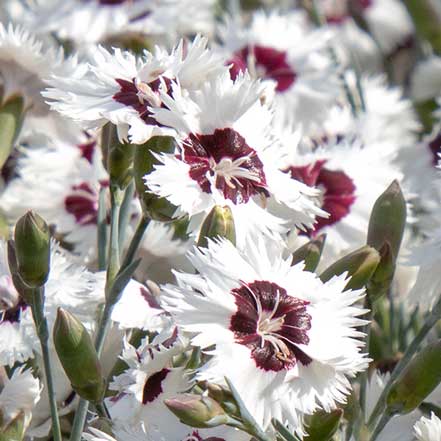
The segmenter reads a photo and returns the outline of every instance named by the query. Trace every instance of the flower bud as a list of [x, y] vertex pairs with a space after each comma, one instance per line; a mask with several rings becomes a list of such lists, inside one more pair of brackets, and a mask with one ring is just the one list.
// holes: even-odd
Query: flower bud
[[230, 415], [240, 415], [240, 412], [236, 402], [230, 390], [220, 385], [215, 384], [206, 382], [202, 385], [206, 388], [208, 395], [221, 405], [224, 410]]
[[330, 280], [333, 276], [342, 274], [347, 271], [349, 277], [351, 277], [346, 286], [345, 289], [360, 289], [364, 287], [374, 273], [380, 260], [380, 256], [377, 250], [371, 247], [366, 245], [351, 253], [341, 258], [329, 267], [320, 275], [320, 279], [324, 282]]
[[164, 401], [167, 407], [179, 418], [181, 422], [190, 426], [200, 428], [209, 428], [224, 424], [228, 421], [228, 416], [222, 408], [216, 401], [209, 397], [195, 394], [182, 394], [175, 398], [169, 399]]
[[441, 381], [441, 339], [428, 345], [417, 354], [413, 358], [404, 370], [395, 381], [390, 389], [386, 399], [387, 406], [386, 411], [392, 414], [406, 414], [417, 408], [423, 401], [438, 385]]
[[5, 103], [0, 106], [0, 169], [2, 168], [12, 151], [13, 147], [21, 128], [24, 114], [24, 98], [21, 96], [11, 96]]
[[225, 238], [234, 244], [236, 241], [234, 219], [231, 210], [228, 206], [220, 207], [222, 206], [215, 206], [206, 217], [201, 227], [201, 228], [198, 240], [198, 246], [203, 247], [208, 247], [208, 238], [212, 239], [218, 237]]
[[386, 294], [392, 282], [395, 269], [394, 259], [391, 247], [389, 243], [385, 242], [379, 251], [380, 255], [380, 261], [367, 285], [367, 295], [369, 296], [371, 303], [377, 300]]
[[296, 250], [292, 255], [292, 266], [304, 260], [305, 267], [305, 271], [314, 272], [319, 264], [320, 259], [324, 246], [326, 238], [326, 234], [321, 234], [304, 245]]
[[53, 336], [56, 351], [66, 374], [70, 381], [73, 389], [83, 398], [92, 402], [97, 403], [101, 402], [103, 398], [105, 390], [105, 381], [102, 372], [101, 366], [93, 343], [87, 331], [81, 322], [71, 314], [61, 308], [58, 308], [56, 320], [54, 325]]
[[307, 438], [305, 438], [309, 441], [326, 441], [331, 440], [333, 436], [336, 432], [339, 426], [340, 421], [343, 414], [343, 409], [336, 409], [328, 413], [322, 410], [318, 410], [305, 421], [306, 426]]
[[25, 431], [25, 414], [21, 411], [14, 419], [4, 426], [0, 427], [0, 441], [22, 441], [24, 437]]
[[389, 243], [394, 261], [394, 263], [398, 255], [404, 231], [406, 220], [406, 203], [398, 183], [395, 179], [386, 190], [376, 201], [373, 207], [370, 218], [369, 223], [367, 240], [367, 244], [379, 251], [385, 242]]
[[134, 149], [134, 145], [127, 143], [123, 143], [119, 140], [116, 126], [110, 123], [102, 128], [102, 144], [103, 156], [106, 170], [108, 171], [110, 178], [110, 184], [115, 185], [121, 189], [123, 189], [130, 183], [132, 176]]
[[134, 176], [136, 189], [144, 214], [154, 220], [167, 222], [173, 219], [176, 207], [169, 202], [166, 198], [160, 197], [150, 192], [143, 178], [154, 170], [154, 166], [160, 164], [154, 154], [167, 153], [172, 153], [175, 148], [173, 137], [157, 136], [152, 138], [144, 144], [135, 146], [134, 161]]
[[19, 275], [25, 284], [33, 288], [41, 286], [46, 282], [49, 274], [50, 266], [50, 233], [49, 228], [45, 221], [36, 213], [32, 211], [28, 211], [25, 215], [20, 218], [16, 224], [14, 236], [15, 242], [15, 249]]

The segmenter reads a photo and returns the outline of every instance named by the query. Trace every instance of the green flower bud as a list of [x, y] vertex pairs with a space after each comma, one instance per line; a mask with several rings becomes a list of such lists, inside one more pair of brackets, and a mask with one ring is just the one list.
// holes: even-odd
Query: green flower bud
[[208, 238], [212, 239], [218, 237], [226, 238], [235, 245], [236, 241], [234, 219], [231, 210], [228, 206], [223, 207], [219, 206], [215, 206], [206, 217], [201, 227], [200, 234], [198, 240], [198, 246], [203, 247], [208, 247]]
[[424, 400], [438, 385], [441, 381], [441, 339], [428, 345], [417, 354], [413, 358], [391, 387], [386, 399], [387, 406], [386, 411], [391, 414], [406, 414], [417, 408]]
[[40, 287], [46, 282], [49, 274], [50, 266], [50, 233], [49, 228], [45, 221], [36, 213], [29, 211], [19, 219], [16, 225], [14, 235], [16, 256], [18, 267], [18, 272], [24, 283], [30, 287]]
[[110, 178], [110, 184], [115, 185], [121, 189], [123, 189], [131, 182], [133, 171], [132, 172], [133, 167], [134, 145], [127, 143], [121, 143], [118, 137], [116, 125], [109, 123], [102, 128], [102, 144], [103, 156], [106, 170], [108, 171]]
[[214, 400], [210, 397], [206, 396], [191, 394], [182, 394], [175, 398], [169, 399], [164, 401], [167, 407], [179, 418], [181, 422], [190, 426], [200, 428], [208, 428], [217, 426], [226, 423], [229, 418], [221, 406]]
[[134, 163], [134, 176], [137, 194], [140, 200], [143, 211], [145, 215], [155, 220], [164, 222], [173, 220], [176, 207], [165, 198], [160, 197], [150, 192], [143, 178], [154, 170], [154, 166], [160, 163], [154, 154], [163, 153], [172, 153], [175, 148], [173, 137], [157, 136], [152, 138], [146, 144], [135, 146]]
[[20, 412], [16, 417], [5, 426], [0, 427], [0, 441], [21, 441], [24, 439], [25, 429], [25, 416], [23, 412]]
[[379, 251], [380, 255], [380, 261], [375, 271], [367, 284], [367, 294], [372, 304], [374, 302], [386, 294], [392, 282], [395, 269], [394, 259], [391, 247], [389, 243], [385, 242]]
[[70, 381], [73, 389], [83, 398], [94, 403], [98, 403], [102, 401], [105, 391], [105, 381], [102, 372], [101, 366], [93, 343], [87, 331], [81, 322], [71, 314], [61, 308], [58, 308], [56, 320], [54, 325], [53, 336], [56, 351], [66, 374]]
[[307, 441], [327, 441], [331, 439], [336, 432], [339, 426], [340, 421], [343, 414], [343, 409], [336, 409], [328, 413], [322, 410], [318, 410], [305, 421], [307, 436]]
[[320, 279], [324, 282], [326, 282], [336, 275], [340, 275], [347, 271], [349, 277], [351, 277], [346, 286], [345, 289], [360, 289], [364, 287], [374, 273], [380, 260], [380, 256], [377, 250], [371, 247], [366, 245], [351, 253], [341, 258], [329, 267], [320, 275]]
[[18, 135], [21, 129], [24, 115], [24, 98], [21, 96], [11, 96], [5, 103], [0, 106], [0, 170], [11, 153]]
[[394, 263], [398, 255], [404, 231], [406, 220], [406, 203], [398, 183], [395, 179], [386, 190], [376, 201], [373, 207], [370, 218], [369, 223], [367, 240], [367, 244], [378, 250], [382, 248], [385, 242], [389, 243], [394, 260]]
[[12, 281], [16, 290], [19, 294], [29, 305], [33, 305], [33, 300], [35, 293], [35, 289], [28, 287], [23, 281], [19, 274], [14, 242], [12, 240], [8, 240], [7, 245], [8, 263], [11, 275]]
[[319, 263], [320, 259], [324, 246], [326, 238], [326, 234], [321, 234], [304, 245], [296, 250], [292, 255], [292, 264], [293, 266], [299, 262], [304, 261], [306, 271], [313, 272], [315, 271]]
[[230, 390], [222, 386], [206, 382], [203, 385], [207, 391], [209, 396], [219, 403], [226, 412], [230, 415], [240, 415], [240, 412], [236, 402]]

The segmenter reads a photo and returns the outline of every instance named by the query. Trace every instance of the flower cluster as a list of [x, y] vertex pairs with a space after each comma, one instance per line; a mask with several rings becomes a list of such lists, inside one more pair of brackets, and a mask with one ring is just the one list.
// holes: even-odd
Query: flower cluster
[[438, 0], [87, 0], [3, 0], [0, 13], [0, 440], [27, 441], [441, 441], [441, 226], [440, 222], [441, 114], [441, 7]]

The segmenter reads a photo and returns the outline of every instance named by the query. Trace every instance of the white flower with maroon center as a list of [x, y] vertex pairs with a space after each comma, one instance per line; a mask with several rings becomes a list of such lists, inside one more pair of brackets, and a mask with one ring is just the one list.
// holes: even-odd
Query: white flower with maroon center
[[182, 41], [169, 53], [156, 46], [153, 53], [145, 51], [142, 57], [137, 59], [133, 54], [116, 49], [111, 53], [100, 46], [92, 51], [91, 60], [88, 64], [78, 64], [70, 76], [54, 76], [50, 82], [53, 87], [43, 94], [50, 99], [52, 107], [61, 113], [80, 122], [87, 128], [97, 128], [109, 121], [117, 125], [121, 138], [128, 138], [135, 143], [143, 143], [153, 135], [173, 134], [174, 132], [158, 123], [152, 115], [152, 109], [163, 106], [161, 95], [170, 93], [171, 81], [177, 81], [186, 91], [196, 89], [205, 81], [226, 71], [223, 58], [213, 54], [207, 47], [207, 40], [197, 35], [193, 42], [187, 44]]
[[[163, 124], [174, 128], [177, 132], [178, 148], [175, 154], [166, 154], [158, 156], [161, 163], [144, 179], [149, 191], [166, 198], [178, 208], [178, 212], [191, 215], [190, 229], [196, 229], [203, 215], [210, 211], [214, 205], [228, 205], [232, 209], [238, 238], [242, 239], [252, 231], [260, 231], [269, 235], [283, 232], [293, 225], [312, 226], [315, 215], [327, 215], [317, 207], [314, 198], [319, 193], [305, 184], [292, 180], [278, 169], [276, 165], [280, 151], [271, 133], [272, 111], [260, 102], [263, 88], [259, 82], [252, 81], [248, 75], [240, 75], [234, 82], [227, 73], [210, 82], [206, 82], [198, 92], [189, 97], [177, 85], [173, 86], [172, 96], [161, 94], [166, 107], [153, 110], [155, 119]], [[285, 217], [276, 217], [266, 210], [269, 197], [288, 211]]]
[[23, 14], [29, 26], [34, 27], [40, 34], [52, 33], [62, 40], [68, 40], [76, 48], [86, 45], [92, 45], [119, 36], [123, 33], [146, 32], [145, 28], [150, 21], [149, 16], [154, 6], [153, 0], [53, 0], [39, 3], [35, 6], [29, 5]]
[[414, 30], [412, 21], [404, 5], [398, 0], [319, 0], [319, 5], [328, 23], [342, 26], [351, 19], [351, 11], [365, 20], [369, 26], [369, 30], [372, 34], [382, 51], [388, 54], [393, 51], [406, 46], [412, 44], [412, 35]]
[[[329, 214], [329, 218], [318, 218], [313, 228], [301, 234], [306, 241], [306, 236], [312, 237], [322, 233], [326, 233], [326, 243], [321, 262], [322, 266], [327, 266], [343, 255], [357, 248], [366, 241], [369, 217], [373, 206], [376, 200], [386, 189], [395, 178], [402, 182], [403, 175], [394, 163], [395, 155], [387, 146], [380, 143], [372, 143], [364, 145], [356, 139], [352, 139], [348, 133], [342, 137], [336, 136], [336, 140], [318, 146], [314, 149], [303, 149], [301, 145], [297, 151], [291, 143], [291, 138], [287, 136], [285, 147], [287, 152], [286, 161], [281, 168], [289, 176], [304, 183], [322, 190], [319, 199], [321, 208]], [[301, 236], [295, 246], [304, 241]]]
[[253, 77], [260, 78], [274, 85], [276, 102], [280, 105], [286, 105], [291, 115], [305, 124], [309, 124], [325, 114], [330, 103], [335, 100], [338, 87], [335, 74], [328, 56], [327, 47], [330, 35], [330, 31], [315, 30], [311, 27], [306, 15], [302, 10], [283, 14], [273, 12], [269, 14], [260, 11], [254, 13], [248, 26], [238, 19], [227, 21], [226, 25], [220, 28], [221, 37], [231, 65], [230, 71], [233, 79], [240, 73], [247, 69]]
[[343, 276], [324, 283], [313, 273], [303, 271], [302, 264], [292, 267], [282, 256], [283, 251], [277, 243], [266, 243], [261, 235], [248, 242], [246, 249], [241, 252], [228, 241], [209, 242], [208, 249], [196, 249], [188, 256], [196, 270], [196, 274], [176, 273], [178, 286], [164, 285], [161, 299], [181, 329], [193, 336], [191, 344], [210, 349], [206, 351], [212, 358], [197, 372], [197, 378], [221, 383], [227, 376], [238, 390], [255, 419], [266, 428], [274, 417], [291, 423], [297, 429], [302, 413], [310, 413], [320, 406], [329, 411], [339, 402], [343, 402], [350, 389], [349, 378], [367, 366], [367, 360], [361, 350], [363, 343], [357, 338], [363, 335], [355, 328], [365, 322], [357, 317], [366, 312], [354, 305], [363, 297], [362, 291], [343, 291], [346, 283]]

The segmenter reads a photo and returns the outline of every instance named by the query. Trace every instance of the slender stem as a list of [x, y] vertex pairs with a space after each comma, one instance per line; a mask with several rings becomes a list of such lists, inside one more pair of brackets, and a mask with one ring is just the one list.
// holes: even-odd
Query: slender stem
[[134, 235], [131, 241], [124, 257], [123, 261], [121, 265], [121, 269], [126, 268], [133, 260], [137, 250], [140, 244], [144, 234], [151, 220], [143, 215], [139, 221]]
[[115, 304], [109, 304], [109, 302], [106, 302], [100, 320], [98, 327], [98, 331], [95, 340], [95, 348], [97, 352], [98, 357], [100, 357], [103, 349], [106, 336], [110, 327], [111, 321], [111, 315], [114, 305]]
[[105, 201], [107, 189], [102, 187], [99, 194], [99, 204], [98, 211], [97, 230], [98, 252], [98, 269], [102, 271], [106, 268], [106, 261], [107, 239], [107, 220], [106, 199]]
[[124, 193], [124, 197], [121, 206], [119, 218], [119, 244], [120, 252], [122, 251], [125, 241], [126, 234], [128, 225], [130, 220], [131, 211], [131, 207], [135, 190], [135, 185], [133, 179], [127, 187]]
[[79, 402], [78, 406], [76, 410], [71, 433], [70, 437], [70, 441], [80, 441], [85, 423], [89, 405], [88, 401], [82, 398], [81, 398]]
[[376, 404], [369, 419], [368, 426], [369, 430], [372, 430], [377, 420], [383, 411], [386, 397], [392, 385], [397, 378], [406, 367], [418, 349], [421, 343], [425, 338], [429, 332], [441, 317], [441, 296], [430, 312], [423, 325], [409, 346], [401, 359], [393, 371]]
[[44, 313], [44, 287], [35, 288], [33, 299], [32, 311], [37, 332], [39, 338], [42, 351], [43, 361], [46, 380], [47, 390], [50, 408], [52, 424], [52, 435], [54, 441], [62, 441], [62, 438], [57, 406], [55, 389], [53, 380], [49, 346], [49, 334], [47, 322]]
[[111, 220], [110, 241], [108, 263], [107, 274], [106, 291], [107, 293], [119, 269], [120, 265], [119, 237], [119, 217], [123, 193], [118, 187], [111, 188]]
[[390, 413], [387, 413], [383, 414], [378, 424], [375, 428], [375, 429], [372, 433], [371, 438], [370, 436], [370, 441], [375, 441], [381, 432], [389, 421], [392, 416]]

